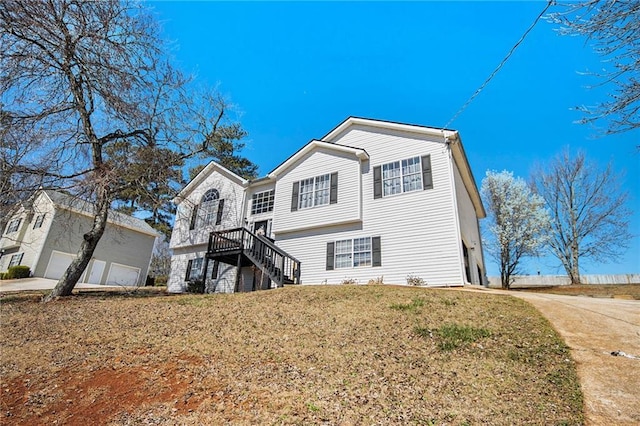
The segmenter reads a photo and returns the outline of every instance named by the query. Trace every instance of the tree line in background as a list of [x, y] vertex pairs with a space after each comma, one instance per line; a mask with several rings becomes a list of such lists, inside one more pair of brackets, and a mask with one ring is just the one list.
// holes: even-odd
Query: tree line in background
[[93, 2], [66, 0], [8, 0], [0, 3], [0, 39], [3, 47], [0, 55], [2, 100], [0, 106], [2, 153], [0, 159], [2, 175], [0, 182], [0, 217], [6, 220], [38, 188], [61, 190], [92, 201], [95, 206], [92, 228], [85, 233], [77, 255], [46, 300], [70, 294], [86, 267], [105, 230], [108, 212], [115, 207], [129, 213], [140, 211], [148, 212], [147, 222], [166, 235], [170, 234], [173, 211], [171, 200], [183, 183], [182, 170], [187, 162], [194, 164], [215, 160], [243, 177], [255, 177], [257, 166], [238, 154], [246, 133], [234, 117], [232, 105], [215, 89], [197, 86], [194, 80], [172, 66], [168, 59], [168, 50], [160, 36], [158, 24], [140, 2], [112, 0]]
[[488, 171], [482, 183], [481, 191], [488, 213], [486, 250], [499, 263], [502, 288], [509, 289], [514, 275], [521, 273], [520, 267], [523, 257], [540, 255], [543, 251], [547, 251], [558, 259], [569, 277], [572, 284], [580, 284], [580, 262], [587, 259], [603, 262], [614, 260], [628, 247], [630, 210], [626, 206], [628, 195], [620, 186], [621, 174], [616, 174], [611, 163], [601, 170], [595, 163], [588, 161], [584, 153], [579, 152], [573, 157], [567, 149], [548, 164], [535, 166], [529, 183], [507, 171], [500, 172]]

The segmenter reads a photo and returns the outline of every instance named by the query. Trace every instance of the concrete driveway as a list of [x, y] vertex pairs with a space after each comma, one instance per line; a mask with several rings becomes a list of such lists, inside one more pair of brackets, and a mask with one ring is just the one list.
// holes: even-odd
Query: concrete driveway
[[[0, 280], [0, 293], [27, 291], [49, 290], [53, 289], [58, 280], [42, 278], [23, 278], [25, 279], [9, 280]], [[78, 283], [75, 287], [75, 289], [93, 289], [134, 288], [132, 287], [105, 285], [101, 285], [82, 283]]]
[[640, 301], [634, 300], [610, 299], [575, 296], [566, 296], [516, 291], [496, 291], [526, 300], [539, 310], [550, 322], [571, 349], [572, 356], [576, 362], [585, 401], [585, 414], [588, 425], [640, 425]]

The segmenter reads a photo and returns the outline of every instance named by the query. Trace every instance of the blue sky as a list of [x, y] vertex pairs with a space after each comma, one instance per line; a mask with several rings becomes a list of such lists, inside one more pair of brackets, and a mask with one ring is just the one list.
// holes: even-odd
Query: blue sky
[[[259, 174], [264, 175], [311, 139], [320, 138], [350, 115], [438, 127], [444, 126], [484, 81], [547, 4], [543, 2], [275, 2], [162, 2], [149, 2], [162, 24], [165, 37], [173, 42], [175, 61], [184, 71], [196, 73], [198, 80], [215, 86], [237, 106], [243, 126], [249, 133], [244, 154], [259, 165]], [[583, 273], [640, 273], [640, 153], [635, 147], [640, 144], [640, 130], [613, 136], [598, 137], [598, 128], [574, 123], [582, 115], [571, 108], [580, 105], [593, 105], [605, 99], [609, 87], [585, 88], [597, 81], [583, 73], [606, 67], [583, 38], [557, 35], [552, 24], [541, 21], [487, 87], [449, 127], [459, 131], [478, 186], [487, 170], [509, 170], [526, 179], [535, 163], [549, 160], [566, 147], [584, 150], [589, 158], [604, 166], [611, 160], [617, 169], [625, 170], [624, 187], [630, 195], [632, 241], [626, 254], [615, 263], [599, 264], [583, 263]], [[557, 261], [545, 258], [528, 261], [528, 272], [562, 273]], [[499, 269], [487, 255], [489, 275], [496, 275]]]

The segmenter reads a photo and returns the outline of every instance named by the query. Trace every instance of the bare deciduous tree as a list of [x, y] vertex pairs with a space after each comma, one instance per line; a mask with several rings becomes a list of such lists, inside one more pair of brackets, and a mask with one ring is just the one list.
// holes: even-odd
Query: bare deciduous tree
[[628, 230], [630, 211], [626, 206], [628, 194], [620, 189], [620, 174], [616, 174], [611, 163], [602, 171], [595, 163], [587, 161], [585, 154], [580, 151], [574, 158], [566, 148], [562, 153], [547, 165], [537, 167], [532, 176], [532, 184], [536, 192], [544, 198], [552, 217], [551, 237], [548, 243], [552, 252], [560, 261], [573, 284], [580, 284], [580, 262], [586, 258], [604, 262], [613, 259], [627, 248], [630, 235]]
[[[52, 187], [66, 187], [75, 195], [91, 200], [95, 206], [92, 226], [85, 234], [77, 255], [46, 300], [70, 294], [86, 267], [105, 229], [108, 211], [112, 208], [114, 200], [126, 198], [127, 191], [141, 193], [153, 191], [155, 179], [174, 177], [174, 173], [158, 173], [157, 169], [181, 167], [185, 159], [196, 156], [216, 155], [220, 143], [233, 143], [245, 134], [240, 125], [228, 119], [228, 106], [222, 98], [198, 97], [188, 91], [189, 80], [163, 60], [163, 45], [156, 22], [140, 3], [132, 0], [77, 1], [71, 0], [7, 0], [0, 3], [0, 40], [3, 47], [0, 52], [2, 111], [16, 130], [33, 129], [34, 133], [47, 136], [40, 149], [25, 154], [18, 168], [23, 175], [37, 175], [50, 182]], [[197, 120], [204, 104], [208, 107], [206, 120]], [[45, 171], [33, 166], [43, 164], [47, 158]], [[149, 209], [155, 200], [144, 201]]]
[[586, 113], [583, 122], [588, 123], [597, 121], [603, 118], [610, 118], [606, 133], [615, 133], [627, 131], [640, 127], [640, 33], [640, 1], [588, 0], [586, 1], [561, 3], [562, 11], [550, 14], [549, 19], [560, 26], [560, 33], [566, 35], [578, 35], [586, 37], [587, 42], [592, 44], [595, 52], [603, 57], [604, 67], [602, 71], [588, 73], [601, 78], [601, 84], [611, 84], [616, 89], [609, 95], [609, 99], [594, 107], [580, 106], [576, 108]]
[[481, 190], [488, 213], [489, 238], [485, 238], [488, 253], [499, 262], [502, 288], [506, 289], [510, 288], [512, 276], [517, 274], [522, 258], [536, 254], [546, 241], [546, 232], [549, 228], [549, 214], [544, 208], [544, 200], [532, 192], [524, 180], [519, 178], [514, 178], [512, 173], [507, 171], [499, 172], [488, 171], [483, 181]]

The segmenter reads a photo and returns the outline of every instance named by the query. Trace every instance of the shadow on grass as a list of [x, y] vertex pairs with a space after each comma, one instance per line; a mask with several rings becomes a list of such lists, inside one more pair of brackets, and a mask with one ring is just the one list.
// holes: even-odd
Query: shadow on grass
[[[132, 289], [119, 288], [109, 289], [74, 289], [72, 295], [58, 298], [57, 301], [76, 300], [101, 299], [136, 298], [147, 298], [171, 296], [176, 294], [166, 292], [166, 287], [140, 287]], [[49, 294], [50, 290], [29, 290], [25, 291], [8, 292], [0, 294], [0, 304], [12, 303], [41, 302], [44, 297]]]

